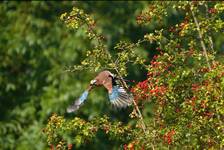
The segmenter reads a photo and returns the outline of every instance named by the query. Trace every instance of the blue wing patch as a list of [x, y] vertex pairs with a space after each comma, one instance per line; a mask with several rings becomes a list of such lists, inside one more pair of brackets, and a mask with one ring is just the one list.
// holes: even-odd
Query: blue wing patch
[[85, 100], [86, 100], [88, 95], [88, 91], [85, 91], [80, 97], [79, 99], [82, 104]]
[[83, 92], [81, 96], [76, 100], [75, 99], [74, 103], [67, 108], [67, 112], [70, 113], [75, 111], [79, 109], [81, 105], [81, 103], [82, 105], [87, 98], [88, 96], [88, 91], [84, 91], [86, 92]]

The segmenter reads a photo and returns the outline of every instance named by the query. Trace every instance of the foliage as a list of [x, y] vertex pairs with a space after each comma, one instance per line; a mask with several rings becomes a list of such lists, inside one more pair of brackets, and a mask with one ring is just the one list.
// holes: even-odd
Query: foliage
[[83, 12], [84, 11], [76, 8], [73, 8], [73, 9], [69, 14], [65, 13], [61, 15], [61, 19], [64, 20], [68, 27], [73, 28], [80, 28], [84, 26], [86, 26], [86, 30], [87, 36], [91, 39], [96, 41], [96, 43], [93, 50], [89, 51], [87, 51], [86, 55], [86, 59], [83, 60], [79, 66], [74, 66], [72, 70], [68, 70], [70, 71], [83, 70], [83, 68], [90, 70], [99, 71], [99, 70], [108, 69], [114, 70], [115, 69], [116, 71], [121, 73], [121, 75], [127, 76], [127, 71], [126, 64], [130, 62], [134, 62], [136, 64], [143, 64], [144, 60], [138, 57], [137, 56], [134, 52], [134, 48], [138, 46], [140, 46], [138, 45], [144, 41], [139, 41], [136, 43], [119, 42], [115, 47], [116, 50], [119, 50], [114, 57], [116, 58], [116, 60], [112, 58], [112, 56], [108, 50], [107, 51], [106, 46], [104, 43], [104, 37], [96, 32], [95, 28], [94, 30], [95, 25], [95, 21], [88, 15]]
[[[215, 60], [215, 53], [212, 39], [215, 32], [220, 32], [223, 28], [223, 22], [220, 18], [223, 13], [222, 9], [214, 9], [221, 4], [202, 2], [197, 3], [191, 2], [185, 2], [171, 5], [169, 2], [162, 5], [157, 5], [151, 6], [154, 10], [164, 8], [169, 9], [169, 6], [173, 7], [185, 12], [184, 20], [174, 26], [169, 27], [168, 31], [163, 29], [144, 36], [150, 42], [155, 42], [159, 45], [157, 49], [158, 53], [152, 60], [148, 69], [147, 79], [137, 84], [132, 90], [135, 95], [136, 100], [140, 101], [151, 100], [154, 104], [154, 117], [155, 125], [151, 127], [156, 132], [154, 137], [149, 137], [154, 139], [155, 146], [157, 147], [161, 144], [166, 144], [170, 145], [174, 148], [182, 148], [186, 149], [193, 148], [206, 149], [212, 147], [218, 149], [223, 148], [223, 118], [223, 92], [223, 65]], [[167, 12], [163, 10], [153, 14], [147, 12], [142, 14], [143, 21], [147, 18], [157, 17], [157, 13], [167, 15]], [[203, 50], [203, 42], [206, 46], [206, 54]], [[197, 29], [197, 22], [199, 22], [200, 30]], [[191, 38], [199, 36], [199, 39]], [[204, 35], [202, 39], [199, 34]], [[208, 16], [212, 19], [207, 19]]]
[[[2, 19], [0, 26], [1, 33], [0, 40], [2, 44], [0, 46], [1, 51], [0, 58], [2, 63], [0, 65], [1, 72], [0, 81], [0, 97], [1, 101], [0, 110], [1, 114], [0, 121], [0, 136], [5, 138], [0, 138], [0, 149], [30, 149], [31, 144], [33, 149], [43, 149], [46, 145], [40, 139], [43, 120], [46, 119], [50, 112], [57, 109], [53, 108], [57, 102], [52, 100], [48, 95], [56, 95], [61, 76], [58, 76], [60, 71], [58, 71], [61, 62], [56, 59], [59, 55], [65, 59], [70, 59], [70, 56], [63, 55], [62, 51], [55, 52], [57, 48], [67, 50], [69, 51], [70, 46], [66, 46], [68, 41], [62, 41], [61, 38], [67, 34], [64, 32], [58, 32], [58, 29], [62, 28], [62, 27], [57, 20], [57, 16], [45, 15], [45, 13], [51, 14], [59, 7], [55, 4], [50, 10], [50, 2], [45, 5], [40, 2], [32, 2], [28, 3], [24, 2], [2, 2], [0, 5], [0, 14]], [[60, 102], [65, 101], [65, 98], [60, 97]], [[60, 6], [66, 7], [66, 3]], [[59, 47], [59, 41], [62, 42]], [[51, 37], [54, 33], [54, 38]]]
[[96, 133], [100, 130], [101, 130], [107, 135], [110, 140], [115, 140], [120, 142], [124, 142], [130, 140], [130, 137], [133, 137], [133, 134], [129, 125], [124, 125], [123, 126], [121, 122], [110, 122], [108, 117], [105, 116], [101, 118], [95, 118], [89, 122], [86, 122], [85, 120], [75, 117], [74, 119], [70, 120], [65, 120], [62, 116], [58, 116], [54, 113], [50, 118], [48, 122], [48, 124], [44, 131], [48, 136], [48, 143], [56, 145], [57, 149], [63, 149], [67, 146], [66, 142], [72, 143], [76, 143], [76, 147], [79, 147], [86, 142], [93, 140], [93, 138], [96, 138]]
[[[0, 97], [1, 101], [0, 108], [1, 115], [0, 120], [0, 149], [20, 149], [24, 150], [28, 149], [48, 149], [47, 143], [43, 137], [42, 130], [49, 116], [54, 112], [60, 114], [64, 114], [66, 106], [76, 97], [80, 94], [94, 74], [86, 74], [86, 72], [72, 73], [65, 73], [66, 67], [72, 64], [78, 64], [85, 55], [86, 50], [90, 49], [92, 44], [87, 42], [88, 39], [82, 29], [75, 32], [65, 27], [59, 19], [60, 15], [66, 11], [71, 10], [73, 5], [83, 8], [89, 12], [94, 14], [101, 23], [98, 27], [99, 30], [106, 29], [105, 35], [113, 42], [106, 43], [108, 48], [122, 36], [131, 41], [136, 38], [130, 33], [138, 33], [139, 30], [134, 22], [134, 17], [128, 17], [145, 6], [143, 2], [127, 2], [117, 3], [113, 2], [109, 3], [105, 2], [74, 2], [70, 1], [56, 2], [39, 1], [25, 2], [5, 1], [0, 3], [0, 15], [2, 19], [0, 21], [0, 29], [1, 33], [0, 38], [0, 58], [1, 62], [0, 67]], [[92, 108], [90, 109], [83, 109], [77, 114], [85, 119], [97, 117], [102, 114], [107, 114], [113, 116], [117, 112], [112, 112], [104, 100], [104, 91], [98, 91], [90, 95], [89, 100], [84, 107]], [[102, 137], [99, 141], [100, 134], [96, 138], [94, 145], [100, 147], [111, 146], [110, 143], [106, 143]], [[113, 27], [107, 28], [108, 20], [117, 20]], [[134, 72], [133, 76], [140, 78], [142, 74]], [[121, 121], [128, 121], [124, 116], [120, 116]], [[104, 12], [104, 8], [111, 11]], [[127, 30], [132, 32], [123, 32]]]
[[[71, 149], [71, 144], [80, 149], [153, 149], [168, 149], [172, 148], [181, 149], [205, 149], [209, 148], [218, 149], [223, 148], [223, 60], [224, 44], [223, 27], [223, 2], [139, 2], [125, 1], [115, 2], [75, 1], [58, 2], [38, 1], [26, 2], [5, 1], [0, 3], [0, 32], [0, 50], [0, 97], [1, 101], [0, 108], [0, 149], [48, 149], [50, 143], [61, 148]], [[109, 69], [116, 74], [137, 81], [127, 83], [133, 85], [132, 90], [143, 116], [146, 127], [146, 134], [142, 129], [142, 123], [135, 108], [131, 114], [132, 107], [125, 110], [113, 110], [106, 101], [106, 92], [98, 89], [91, 93], [86, 103], [77, 113], [69, 115], [65, 113], [65, 109], [70, 102], [82, 92], [95, 73], [102, 69]], [[75, 10], [61, 18], [69, 25], [65, 17], [75, 15], [80, 11], [85, 10], [78, 20], [80, 23], [75, 30], [71, 27], [67, 28], [59, 18], [60, 14], [70, 11], [74, 5]], [[56, 128], [58, 122], [62, 122], [60, 128]], [[204, 45], [207, 55], [202, 47], [201, 40]], [[195, 17], [199, 26], [199, 31], [195, 21]]]
[[[222, 33], [224, 23], [223, 18], [223, 2], [154, 2], [149, 5], [148, 9], [142, 12], [137, 18], [138, 23], [147, 25], [153, 22], [160, 25], [161, 28], [156, 30], [152, 33], [145, 34], [144, 39], [136, 43], [121, 42], [114, 48], [117, 50], [118, 60], [115, 64], [112, 56], [103, 44], [102, 36], [93, 28], [94, 21], [86, 14], [81, 10], [74, 8], [70, 14], [63, 14], [62, 18], [69, 27], [81, 28], [84, 23], [87, 28], [86, 32], [90, 39], [96, 40], [95, 47], [93, 51], [88, 52], [81, 66], [71, 68], [75, 70], [87, 67], [101, 69], [112, 69], [119, 75], [125, 76], [128, 73], [126, 64], [132, 62], [139, 63], [148, 70], [147, 79], [136, 84], [131, 90], [135, 97], [135, 101], [142, 107], [142, 114], [147, 114], [148, 103], [152, 104], [153, 118], [144, 115], [144, 119], [146, 123], [146, 132], [138, 129], [142, 127], [142, 122], [138, 122], [136, 126], [132, 126], [127, 140], [119, 134], [114, 134], [108, 137], [122, 138], [120, 140], [124, 149], [142, 148], [149, 149], [167, 149], [172, 148], [181, 149], [222, 149], [224, 145], [223, 141], [224, 115], [224, 92], [224, 65], [216, 59], [217, 53], [221, 53], [221, 45], [212, 42]], [[155, 49], [156, 53], [149, 65], [141, 59], [133, 52], [136, 46], [139, 46], [142, 42], [146, 42], [157, 45]], [[73, 119], [66, 122], [59, 130], [61, 130], [69, 125], [75, 133], [74, 137], [80, 134], [76, 130], [82, 127], [81, 133], [85, 131], [84, 129], [93, 127], [102, 128], [101, 123], [106, 124], [114, 124], [107, 122], [101, 122], [104, 118], [91, 120], [84, 125], [81, 123], [82, 119], [75, 118], [79, 124], [73, 123]], [[177, 24], [172, 24], [167, 27], [163, 19], [171, 16], [173, 12], [183, 15]], [[50, 120], [46, 128], [49, 140], [49, 144], [57, 143], [58, 138], [52, 138], [54, 134], [50, 132], [54, 127], [54, 123]], [[123, 127], [112, 129], [111, 133], [119, 133], [120, 129], [127, 133], [125, 124]], [[134, 109], [130, 116], [139, 118]], [[90, 132], [88, 138], [93, 138], [96, 133]], [[62, 136], [61, 132], [55, 131], [57, 136]], [[78, 141], [71, 141], [78, 146]], [[99, 52], [105, 54], [99, 56]], [[81, 138], [86, 138], [84, 134]], [[127, 49], [126, 53], [122, 52]], [[66, 140], [66, 138], [61, 139]], [[124, 143], [129, 142], [129, 144]]]

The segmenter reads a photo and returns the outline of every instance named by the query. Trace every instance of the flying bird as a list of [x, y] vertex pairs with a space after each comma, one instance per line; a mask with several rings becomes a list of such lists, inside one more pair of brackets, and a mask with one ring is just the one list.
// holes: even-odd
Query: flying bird
[[88, 87], [82, 94], [79, 98], [74, 101], [72, 105], [71, 105], [67, 108], [67, 112], [70, 113], [75, 111], [79, 109], [82, 104], [84, 103], [87, 98], [89, 93], [93, 88], [97, 87], [102, 86], [107, 89], [109, 97], [109, 102], [110, 100], [111, 104], [117, 108], [123, 108], [128, 106], [132, 104], [132, 96], [128, 94], [122, 86], [120, 86], [116, 83], [117, 77], [109, 71], [105, 70], [105, 71], [100, 72], [94, 79], [90, 81], [90, 83]]

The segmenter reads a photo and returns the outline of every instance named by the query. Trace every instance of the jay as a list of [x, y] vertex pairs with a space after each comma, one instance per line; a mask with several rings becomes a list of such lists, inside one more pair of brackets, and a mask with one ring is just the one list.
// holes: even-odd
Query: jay
[[105, 71], [100, 72], [94, 79], [90, 81], [90, 83], [88, 87], [77, 100], [74, 101], [72, 105], [71, 105], [67, 108], [67, 112], [70, 113], [75, 111], [79, 109], [80, 107], [85, 101], [86, 100], [89, 93], [94, 87], [97, 87], [102, 86], [107, 89], [109, 97], [109, 102], [110, 100], [111, 104], [117, 108], [123, 108], [128, 106], [131, 105], [132, 101], [132, 97], [127, 93], [123, 87], [118, 85], [116, 82], [117, 78], [109, 71], [105, 70]]

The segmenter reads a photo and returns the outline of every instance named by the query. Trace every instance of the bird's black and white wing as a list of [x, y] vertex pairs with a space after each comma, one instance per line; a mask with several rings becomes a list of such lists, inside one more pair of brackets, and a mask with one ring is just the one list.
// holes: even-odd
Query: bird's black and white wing
[[114, 87], [113, 85], [112, 91], [113, 92], [109, 93], [109, 97], [110, 101], [112, 104], [114, 106], [118, 108], [123, 108], [128, 106], [132, 104], [133, 98], [132, 96], [127, 93], [123, 87], [116, 85]]

